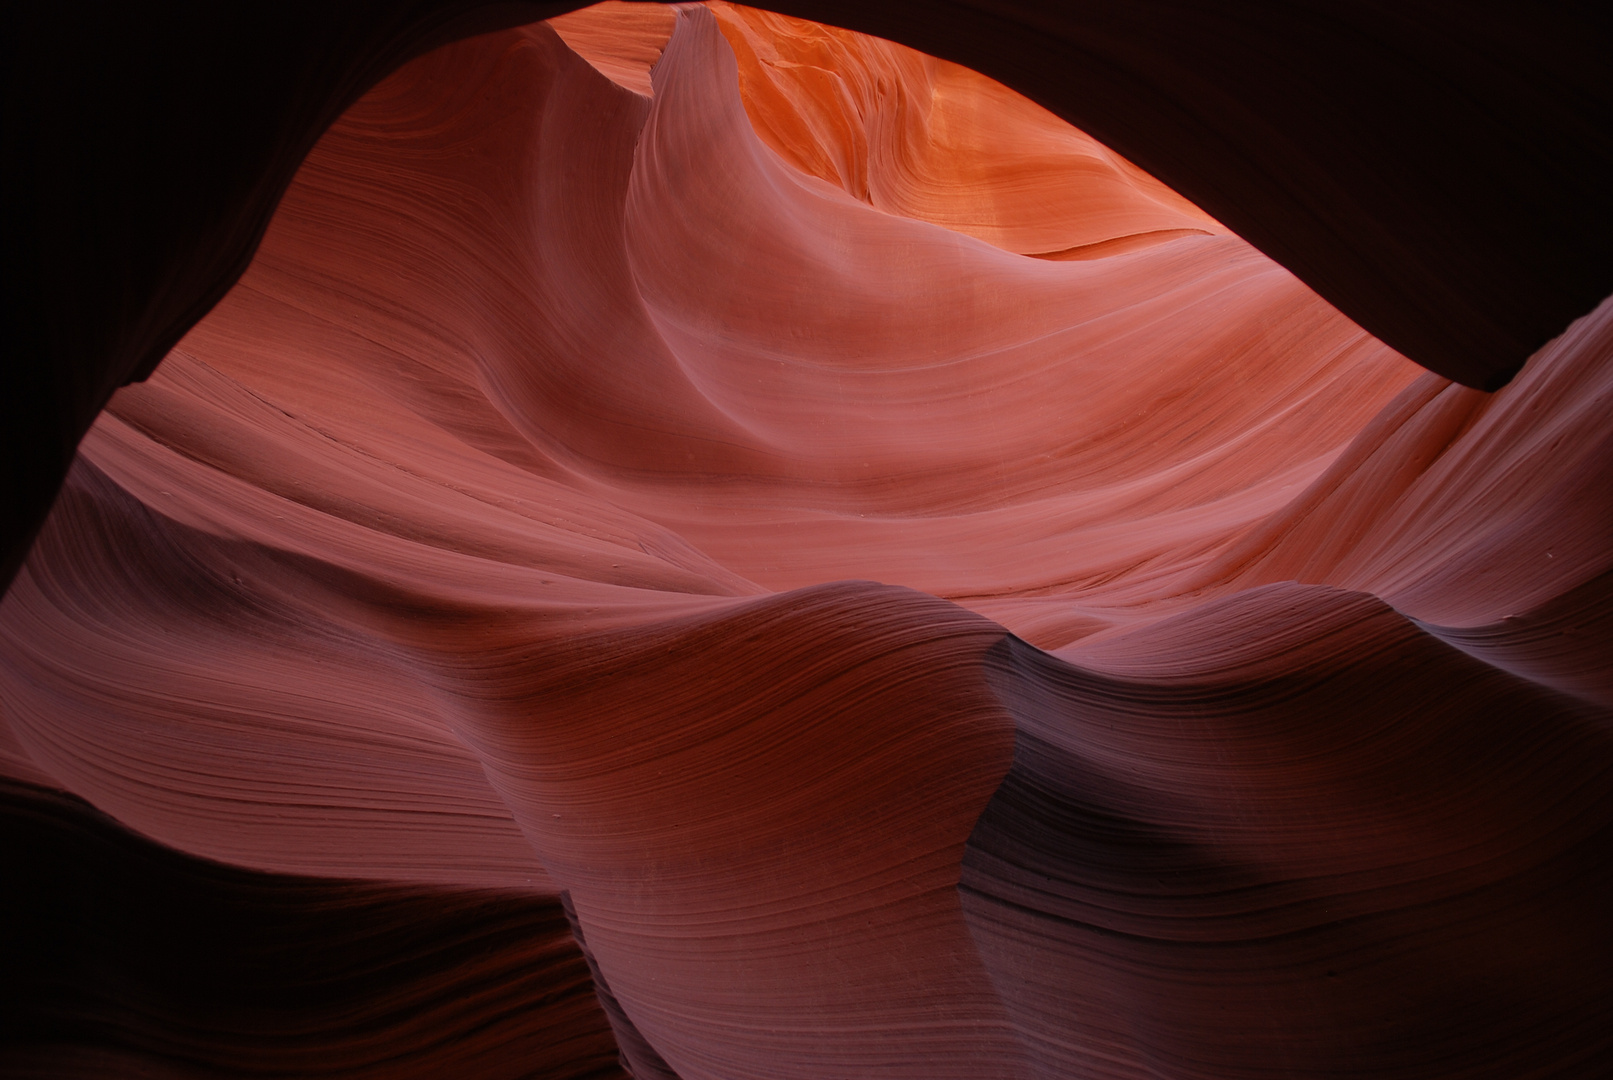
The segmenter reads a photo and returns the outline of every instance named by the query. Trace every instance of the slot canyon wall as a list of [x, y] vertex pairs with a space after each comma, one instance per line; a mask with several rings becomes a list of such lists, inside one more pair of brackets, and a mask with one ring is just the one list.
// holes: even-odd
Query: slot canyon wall
[[8, 856], [0, 1073], [21, 1076], [1119, 1077], [1607, 1075], [1613, 1055], [1613, 214], [1600, 187], [1613, 157], [1613, 78], [1594, 12], [1432, 5], [931, 5], [603, 5], [455, 3], [224, 14], [22, 14], [7, 63], [8, 588], [0, 605], [0, 820]]

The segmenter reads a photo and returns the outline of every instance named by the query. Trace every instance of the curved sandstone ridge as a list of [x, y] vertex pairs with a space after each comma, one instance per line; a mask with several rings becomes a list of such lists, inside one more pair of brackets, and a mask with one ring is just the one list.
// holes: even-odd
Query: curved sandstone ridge
[[[1106, 149], [984, 77], [892, 44], [743, 8], [604, 8], [460, 42], [412, 61], [356, 102], [307, 157], [241, 284], [91, 430], [30, 558], [0, 605], [0, 772], [34, 889], [16, 919], [45, 929], [5, 946], [40, 991], [0, 1057], [17, 1074], [608, 1075], [715, 1077], [1599, 1076], [1612, 1064], [1613, 746], [1612, 300], [1535, 354], [1512, 385], [1489, 396], [1418, 370], [1202, 212]], [[82, 897], [99, 936], [67, 964], [53, 958], [77, 932], [56, 895]], [[198, 994], [210, 980], [240, 989], [240, 1001]], [[191, 966], [161, 975], [163, 948]]]

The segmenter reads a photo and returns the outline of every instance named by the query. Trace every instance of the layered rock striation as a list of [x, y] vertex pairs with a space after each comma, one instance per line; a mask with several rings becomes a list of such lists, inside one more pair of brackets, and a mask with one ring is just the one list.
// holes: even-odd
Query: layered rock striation
[[984, 76], [891, 43], [767, 13], [716, 5], [603, 8], [455, 42], [408, 62], [348, 108], [302, 162], [240, 283], [90, 429], [29, 558], [0, 604], [0, 757], [8, 826], [29, 873], [6, 947], [36, 1004], [7, 1030], [4, 1066], [20, 1074], [121, 1068], [138, 1075], [610, 1075], [716, 1077], [1599, 1076], [1613, 1059], [1605, 1021], [1613, 1004], [1613, 656], [1612, 300], [1587, 312], [1492, 394], [1420, 370], [1220, 223], [1121, 156]]

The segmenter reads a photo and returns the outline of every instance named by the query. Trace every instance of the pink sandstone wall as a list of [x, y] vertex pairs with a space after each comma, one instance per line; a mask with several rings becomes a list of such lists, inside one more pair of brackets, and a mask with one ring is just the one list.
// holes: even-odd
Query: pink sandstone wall
[[1613, 1062], [1613, 607], [1612, 300], [1586, 313], [1492, 394], [1419, 369], [1206, 213], [1110, 149], [986, 76], [883, 40], [727, 4], [604, 7], [452, 43], [410, 61], [351, 104], [302, 162], [242, 279], [143, 382], [120, 389], [83, 440], [59, 498], [0, 608], [0, 771], [18, 865], [47, 884], [17, 900], [12, 925], [75, 925], [83, 943], [17, 946], [33, 1004], [0, 1033], [0, 1065], [17, 1075], [152, 1075], [874, 1077], [1596, 1076]]

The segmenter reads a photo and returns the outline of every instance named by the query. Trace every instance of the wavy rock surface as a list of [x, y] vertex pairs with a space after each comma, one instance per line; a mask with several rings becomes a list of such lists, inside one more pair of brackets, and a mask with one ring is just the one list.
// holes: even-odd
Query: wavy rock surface
[[0, 901], [0, 946], [6, 961], [7, 1007], [0, 1023], [0, 1069], [7, 1077], [222, 1077], [283, 1075], [334, 1077], [531, 1076], [536, 1062], [548, 1077], [621, 1077], [612, 1037], [558, 902], [526, 893], [451, 891], [263, 874], [196, 860], [135, 837], [76, 799], [0, 781], [0, 822], [13, 886]]
[[[782, 10], [904, 42], [992, 75], [1103, 140], [1192, 198], [1372, 331], [1427, 367], [1475, 388], [1503, 386], [1528, 356], [1613, 289], [1613, 217], [1599, 181], [1613, 166], [1612, 24], [1591, 4], [1554, 5], [1549, 11], [1422, 0], [1391, 7], [1369, 0], [1317, 7], [1265, 0], [1232, 8], [1179, 0], [1115, 5], [973, 0], [920, 9], [902, 0], [779, 0]], [[188, 4], [37, 6], [8, 13], [0, 156], [1, 318], [11, 352], [0, 401], [5, 516], [0, 519], [0, 582], [13, 579], [64, 479], [78, 444], [117, 386], [143, 378], [241, 276], [297, 166], [332, 120], [387, 71], [445, 41], [556, 14], [576, 0], [363, 0], [337, 6], [306, 0], [266, 6], [226, 6], [199, 13]], [[817, 44], [782, 48], [816, 68]], [[843, 109], [807, 109], [832, 121]]]
[[[563, 973], [499, 983], [465, 1007], [575, 1032], [571, 1050], [518, 1042], [532, 1069], [577, 1076], [603, 1022], [638, 1077], [1439, 1075], [1598, 1075], [1610, 1061], [1613, 725], [1609, 399], [1613, 394], [1613, 301], [1586, 315], [1492, 396], [1419, 371], [1212, 219], [1125, 161], [984, 77], [880, 41], [725, 5], [709, 9], [607, 8], [453, 44], [409, 63], [352, 106], [306, 159], [239, 286], [92, 429], [30, 559], [0, 605], [0, 768], [21, 783], [69, 789], [135, 831], [185, 853], [133, 878], [228, 908], [250, 889], [289, 889], [273, 910], [394, 895], [426, 941], [457, 941], [477, 896], [523, 913], [508, 949], [551, 950], [562, 900], [583, 954], [544, 952]], [[253, 1044], [115, 1016], [79, 1001], [58, 1042], [243, 1072]], [[427, 1003], [407, 1005], [448, 1045], [479, 1046]], [[569, 998], [585, 959], [603, 1012]], [[268, 925], [290, 945], [338, 931]]]

